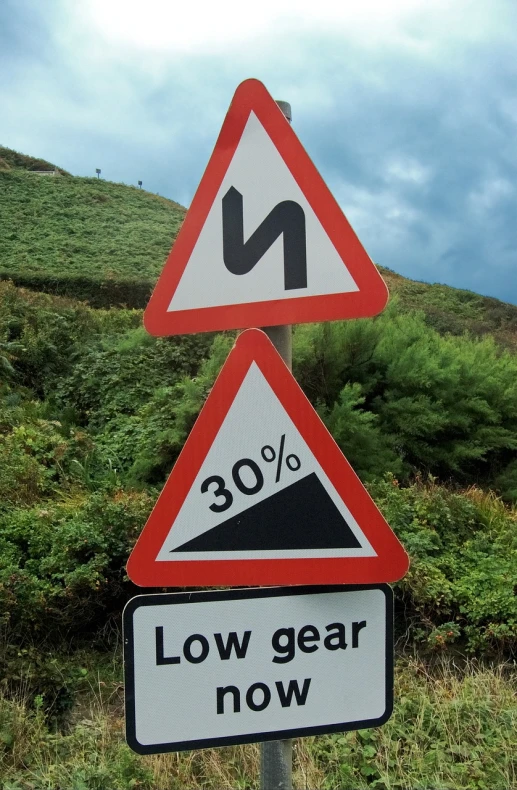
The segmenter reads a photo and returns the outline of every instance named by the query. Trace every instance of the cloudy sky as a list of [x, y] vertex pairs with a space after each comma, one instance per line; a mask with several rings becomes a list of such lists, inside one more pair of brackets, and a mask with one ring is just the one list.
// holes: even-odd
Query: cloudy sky
[[274, 97], [291, 102], [295, 130], [374, 261], [411, 278], [465, 288], [517, 304], [517, 0], [262, 0], [258, 3], [229, 0], [0, 0], [0, 144], [51, 160], [76, 175], [94, 175], [98, 166], [106, 179], [134, 184], [141, 178], [145, 188], [188, 206], [206, 165], [235, 88], [246, 77], [260, 78]]

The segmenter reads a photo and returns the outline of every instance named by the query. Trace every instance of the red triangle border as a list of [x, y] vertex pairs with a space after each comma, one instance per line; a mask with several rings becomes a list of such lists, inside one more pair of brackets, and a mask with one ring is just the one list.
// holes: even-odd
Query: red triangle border
[[[131, 580], [139, 586], [148, 587], [289, 585], [294, 584], [371, 584], [396, 581], [407, 572], [409, 561], [407, 554], [278, 353], [263, 331], [250, 329], [240, 335], [220, 373], [128, 561], [127, 572]], [[366, 557], [200, 560], [156, 561], [157, 556], [231, 407], [252, 362], [256, 363], [375, 551], [378, 556]]]
[[[144, 325], [151, 334], [159, 336], [261, 326], [313, 322], [373, 316], [382, 311], [389, 298], [385, 283], [287, 120], [262, 83], [254, 78], [240, 84], [235, 93], [212, 154], [176, 241], [173, 246], [144, 314]], [[326, 295], [283, 298], [275, 300], [167, 312], [169, 305], [183, 274], [252, 111], [257, 115], [348, 269], [358, 287], [359, 291]]]

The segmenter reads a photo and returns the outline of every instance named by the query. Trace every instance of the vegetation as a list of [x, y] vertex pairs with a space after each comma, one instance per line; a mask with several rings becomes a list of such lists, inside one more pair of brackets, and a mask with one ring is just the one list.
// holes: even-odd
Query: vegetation
[[[0, 786], [4, 790], [257, 787], [257, 748], [248, 747], [144, 758], [132, 754], [122, 741], [120, 616], [123, 605], [135, 591], [124, 571], [127, 557], [234, 341], [235, 333], [155, 339], [143, 331], [141, 309], [183, 215], [181, 208], [154, 195], [94, 179], [42, 178], [22, 171], [40, 162], [0, 148], [0, 210], [5, 230], [0, 242], [0, 400]], [[297, 379], [411, 555], [411, 571], [395, 586], [397, 646], [401, 659], [394, 717], [382, 728], [300, 741], [296, 747], [296, 786], [334, 790], [338, 788], [503, 790], [515, 786], [515, 682], [511, 674], [517, 646], [517, 354], [517, 308], [467, 292], [415, 283], [385, 272], [395, 295], [385, 313], [374, 319], [297, 327], [294, 334], [294, 368]]]
[[59, 174], [69, 176], [70, 174], [45, 160], [26, 155], [6, 147], [0, 146], [0, 169], [7, 170], [11, 169], [25, 171], [43, 171], [56, 170]]
[[[495, 670], [468, 663], [462, 669], [443, 658], [433, 668], [411, 658], [397, 667], [395, 692], [397, 701], [392, 718], [382, 728], [296, 740], [294, 752], [294, 788], [374, 790], [507, 790], [516, 786], [517, 715], [515, 679], [504, 665]], [[39, 698], [31, 708], [21, 698], [0, 700], [0, 762], [4, 790], [125, 790], [136, 788], [143, 790], [237, 790], [258, 790], [259, 752], [256, 745], [142, 757], [131, 752], [124, 742], [120, 666], [114, 666], [107, 680], [83, 666], [83, 685], [65, 733], [56, 734], [45, 719]]]
[[92, 178], [41, 177], [21, 170], [0, 170], [0, 213], [4, 230], [0, 238], [0, 278], [10, 278], [17, 284], [53, 293], [69, 295], [89, 301], [92, 305], [108, 307], [114, 303], [141, 307], [145, 305], [183, 219], [185, 210], [176, 203], [136, 188]]
[[497, 299], [480, 295], [476, 293], [439, 284], [432, 285], [407, 279], [386, 268], [380, 267], [383, 276], [389, 288], [391, 295], [398, 295], [401, 309], [410, 311], [415, 310], [423, 311], [427, 323], [441, 333], [449, 333], [460, 336], [467, 331], [476, 337], [491, 333], [498, 342], [509, 347], [515, 351], [517, 347], [517, 306], [505, 303]]
[[[38, 290], [87, 300], [92, 306], [126, 305], [131, 308], [143, 308], [184, 218], [185, 209], [177, 203], [139, 189], [94, 178], [40, 178], [30, 171], [55, 168], [49, 163], [0, 146], [0, 212], [5, 230], [0, 237], [0, 279], [12, 279], [16, 284]], [[498, 342], [515, 350], [517, 346], [517, 307], [467, 291], [408, 280], [381, 266], [380, 270], [393, 295], [398, 295], [400, 311], [423, 310], [427, 323], [441, 333], [463, 334], [466, 330], [477, 337], [491, 333]]]
[[[155, 339], [143, 332], [139, 310], [94, 310], [71, 300], [23, 291], [6, 282], [0, 284], [0, 326], [6, 377], [0, 388], [0, 430], [3, 440], [0, 456], [0, 597], [4, 623], [12, 643], [29, 650], [21, 665], [36, 661], [31, 646], [43, 640], [51, 647], [61, 646], [64, 639], [91, 639], [107, 623], [115, 623], [132, 589], [124, 573], [125, 560], [233, 342], [233, 334]], [[515, 501], [515, 452], [517, 432], [517, 359], [488, 338], [442, 336], [428, 326], [420, 313], [399, 313], [396, 304], [375, 320], [299, 327], [295, 334], [295, 371], [304, 388], [411, 554], [411, 571], [395, 589], [402, 612], [399, 629], [430, 651], [453, 643], [463, 650], [487, 656], [514, 653], [517, 633], [517, 602], [513, 588], [517, 572], [516, 511], [475, 483], [483, 478], [511, 503]], [[7, 676], [17, 647], [3, 651]], [[45, 706], [63, 693], [60, 687], [47, 689]], [[28, 689], [36, 696], [41, 690], [36, 683]]]
[[427, 325], [422, 313], [399, 313], [396, 300], [378, 319], [302, 326], [295, 333], [295, 373], [313, 402], [317, 404], [332, 433], [359, 473], [368, 479], [388, 469], [402, 476], [404, 482], [416, 473], [430, 473], [445, 482], [452, 479], [461, 484], [472, 484], [480, 480], [499, 489], [506, 498], [514, 499], [517, 489], [517, 478], [513, 478], [515, 453], [517, 449], [517, 356], [499, 348], [490, 337], [479, 339], [463, 336], [441, 335]]

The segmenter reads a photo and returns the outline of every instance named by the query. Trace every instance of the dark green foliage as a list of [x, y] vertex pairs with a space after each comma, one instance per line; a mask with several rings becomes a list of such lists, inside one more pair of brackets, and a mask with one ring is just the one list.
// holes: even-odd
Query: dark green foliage
[[[95, 313], [79, 303], [68, 300], [57, 300], [47, 295], [21, 291], [8, 282], [0, 282], [0, 341], [9, 353], [10, 363], [15, 371], [14, 382], [28, 387], [40, 397], [44, 397], [50, 388], [49, 383], [57, 380], [70, 369], [76, 349], [87, 340], [103, 332], [104, 315]], [[137, 321], [141, 320], [138, 313]]]
[[63, 432], [62, 424], [57, 421], [45, 419], [45, 411], [39, 402], [35, 401], [19, 406], [10, 407], [9, 400], [17, 400], [6, 395], [2, 398], [4, 388], [0, 384], [0, 441], [2, 445], [0, 460], [0, 513], [8, 507], [18, 505], [29, 505], [53, 495], [57, 491], [67, 485], [67, 481], [73, 473], [74, 466], [91, 451], [92, 442], [83, 432], [71, 430]]
[[517, 502], [517, 460], [512, 460], [495, 479], [495, 488], [503, 492], [506, 498], [510, 501]]
[[48, 722], [58, 726], [63, 724], [67, 715], [73, 707], [77, 694], [84, 689], [87, 671], [83, 668], [75, 666], [64, 657], [60, 657], [57, 653], [44, 651], [41, 639], [37, 643], [32, 644], [26, 640], [23, 646], [15, 642], [8, 643], [0, 654], [0, 675], [3, 679], [0, 688], [4, 696], [10, 698], [25, 697], [30, 705], [42, 710]]
[[[161, 483], [169, 472], [233, 342], [231, 335], [154, 339], [141, 328], [141, 313], [130, 310], [95, 311], [70, 300], [21, 291], [8, 283], [0, 283], [0, 337], [9, 368], [9, 377], [0, 382], [0, 623], [9, 635], [8, 643], [30, 651], [33, 644], [60, 644], [62, 639], [82, 639], [104, 627], [112, 616], [117, 621], [130, 590], [124, 571], [127, 558], [155, 500], [156, 492], [137, 493], [121, 484]], [[6, 644], [5, 667], [6, 676], [11, 676], [14, 658]], [[42, 678], [46, 671], [42, 665], [38, 671]]]
[[383, 434], [379, 427], [379, 416], [363, 408], [366, 398], [362, 393], [361, 383], [352, 383], [344, 386], [332, 407], [320, 406], [319, 411], [321, 416], [338, 445], [343, 449], [357, 474], [364, 480], [370, 480], [383, 475], [387, 469], [398, 475], [402, 473], [403, 463], [397, 454], [395, 441]]
[[[0, 460], [0, 493], [5, 478], [5, 502], [22, 501], [28, 504], [39, 497], [51, 495], [53, 485], [64, 484], [52, 463], [45, 465], [26, 447], [52, 441], [61, 455], [60, 466], [71, 479], [92, 490], [120, 474], [133, 482], [161, 482], [169, 472], [233, 341], [232, 337], [203, 335], [158, 339], [150, 337], [141, 326], [141, 313], [127, 310], [95, 311], [67, 300], [20, 291], [8, 283], [0, 283], [0, 337], [8, 354], [9, 385], [0, 386], [0, 408], [4, 409], [5, 454]], [[25, 432], [32, 431], [30, 439], [24, 442]], [[16, 418], [11, 414], [15, 405], [18, 409]]]
[[[232, 345], [233, 334], [153, 339], [140, 327], [141, 313], [133, 310], [93, 310], [66, 299], [23, 292], [4, 282], [0, 287], [0, 336], [11, 371], [0, 387], [0, 479], [4, 608], [10, 629], [19, 636], [39, 631], [57, 635], [77, 621], [95, 628], [109, 611], [116, 612], [123, 595], [123, 568], [132, 543], [143, 524], [159, 487], [163, 484]], [[412, 636], [438, 644], [457, 640], [485, 651], [513, 648], [515, 618], [512, 579], [516, 578], [514, 534], [516, 517], [489, 494], [486, 502], [478, 489], [456, 494], [440, 487], [409, 485], [415, 474], [430, 472], [458, 485], [499, 482], [509, 499], [515, 487], [516, 407], [517, 364], [514, 356], [496, 346], [490, 338], [442, 337], [418, 314], [399, 314], [396, 304], [375, 320], [298, 327], [295, 336], [295, 372], [357, 472], [373, 484], [373, 494], [412, 555], [412, 570], [398, 588], [406, 607], [416, 618]], [[389, 471], [408, 487], [378, 481]], [[131, 493], [131, 489], [151, 487], [150, 495]], [[112, 509], [116, 529], [109, 528]]]
[[120, 611], [130, 592], [124, 569], [128, 555], [152, 507], [153, 499], [147, 493], [114, 492], [69, 496], [62, 502], [48, 501], [37, 506], [12, 508], [0, 515], [0, 608], [2, 625], [8, 628], [11, 642], [59, 642], [61, 638], [85, 637], [106, 624], [107, 619]]
[[416, 472], [431, 473], [445, 481], [455, 479], [461, 483], [509, 484], [501, 492], [510, 500], [513, 485], [509, 470], [517, 449], [517, 357], [495, 345], [491, 337], [477, 339], [467, 336], [443, 336], [428, 326], [420, 313], [399, 314], [396, 301], [377, 319], [297, 327], [295, 334], [295, 373], [311, 399], [317, 406], [351, 463], [367, 477], [386, 470], [396, 471], [406, 481]]
[[122, 473], [124, 481], [135, 484], [163, 482], [177, 457], [233, 342], [232, 336], [220, 336], [213, 339], [206, 336], [155, 340], [138, 330], [128, 334], [119, 346], [94, 350], [80, 359], [71, 377], [56, 389], [56, 401], [62, 406], [70, 404], [95, 438], [96, 457], [104, 467], [114, 466]]
[[0, 280], [5, 278], [12, 279], [18, 286], [58, 296], [69, 296], [88, 303], [91, 307], [102, 308], [109, 308], [113, 306], [126, 306], [138, 309], [142, 309], [147, 305], [154, 286], [154, 280], [148, 279], [127, 278], [123, 280], [108, 280], [100, 282], [87, 276], [67, 277], [56, 277], [38, 273], [14, 272], [4, 272], [0, 270]]
[[53, 390], [56, 401], [73, 406], [93, 431], [97, 433], [118, 417], [134, 413], [151, 399], [154, 393], [159, 389], [172, 386], [185, 376], [191, 378], [195, 376], [203, 359], [209, 355], [213, 338], [206, 335], [169, 338], [151, 338], [142, 327], [121, 332], [105, 333], [99, 341], [81, 349], [77, 349], [70, 375], [55, 381]]
[[174, 386], [157, 388], [147, 403], [137, 410], [127, 419], [117, 419], [111, 422], [99, 443], [106, 455], [112, 452], [124, 459], [122, 466], [128, 470], [126, 482], [139, 486], [144, 483], [161, 484], [168, 475], [182, 448], [213, 383], [229, 352], [233, 341], [232, 336], [219, 336], [214, 340], [210, 356], [201, 366], [198, 375], [192, 378], [184, 376]]
[[515, 651], [517, 647], [517, 599], [514, 588], [517, 578], [517, 512], [506, 507], [491, 494], [473, 488], [461, 493], [455, 493], [434, 484], [424, 486], [418, 482], [403, 490], [394, 477], [373, 485], [370, 491], [391, 527], [396, 533], [411, 557], [410, 572], [396, 585], [397, 594], [404, 601], [406, 626], [414, 620], [407, 638], [425, 641], [432, 650], [458, 640], [472, 652]]

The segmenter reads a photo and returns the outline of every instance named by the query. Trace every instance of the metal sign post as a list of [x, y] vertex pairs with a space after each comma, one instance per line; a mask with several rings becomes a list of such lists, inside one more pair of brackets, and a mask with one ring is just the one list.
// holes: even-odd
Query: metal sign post
[[[260, 790], [292, 790], [292, 739], [280, 740], [261, 743], [260, 768]], [[288, 367], [292, 372], [292, 325], [287, 325], [280, 326], [262, 327]], [[278, 100], [277, 104], [291, 124], [292, 118], [291, 106], [287, 101]]]
[[[260, 790], [292, 790], [292, 739], [269, 741], [261, 743], [260, 768]], [[291, 325], [264, 327], [264, 330], [290, 370], [292, 370], [292, 329]], [[285, 102], [277, 102], [286, 116], [290, 121], [291, 117], [290, 105]], [[288, 108], [288, 114], [284, 108], [286, 104]]]
[[145, 329], [157, 336], [259, 326], [240, 333], [128, 561], [127, 574], [139, 586], [228, 586], [241, 589], [143, 596], [130, 600], [124, 612], [124, 649], [127, 741], [137, 753], [146, 754], [261, 742], [260, 790], [292, 790], [292, 738], [376, 726], [389, 719], [393, 701], [393, 597], [385, 583], [400, 579], [408, 569], [407, 554], [292, 375], [292, 324], [372, 316], [384, 309], [387, 288], [291, 128], [291, 108], [287, 102], [275, 102], [260, 82], [250, 79], [238, 87], [211, 158], [183, 226], [144, 314]]

